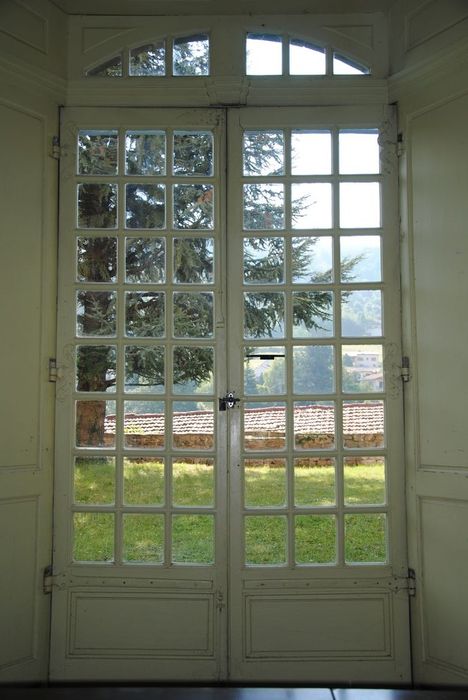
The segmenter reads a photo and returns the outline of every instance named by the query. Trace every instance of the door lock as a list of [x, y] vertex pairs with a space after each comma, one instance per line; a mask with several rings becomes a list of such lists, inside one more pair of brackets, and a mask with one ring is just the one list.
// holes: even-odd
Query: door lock
[[240, 399], [234, 396], [234, 392], [229, 392], [223, 397], [219, 397], [219, 411], [223, 411], [234, 408], [236, 404], [240, 402]]

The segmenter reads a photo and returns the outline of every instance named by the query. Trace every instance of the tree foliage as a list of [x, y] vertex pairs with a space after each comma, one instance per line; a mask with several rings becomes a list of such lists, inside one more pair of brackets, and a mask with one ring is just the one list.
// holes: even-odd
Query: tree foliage
[[[172, 333], [166, 324], [169, 318], [175, 338], [181, 339], [173, 358], [173, 387], [196, 388], [211, 380], [213, 369], [212, 348], [183, 346], [184, 339], [210, 338], [214, 335], [212, 291], [174, 292], [168, 316], [166, 295], [154, 289], [150, 291], [130, 291], [125, 294], [125, 334], [129, 340], [125, 354], [125, 388], [133, 393], [160, 392], [165, 384], [165, 349], [158, 342]], [[200, 284], [213, 282], [213, 240], [207, 233], [213, 226], [213, 185], [189, 180], [174, 185], [174, 226], [179, 233], [172, 240], [173, 258], [167, 266], [164, 237], [128, 235], [125, 252], [125, 281], [132, 283], [162, 284], [170, 273], [176, 283]], [[245, 239], [243, 266], [244, 283], [256, 285], [244, 295], [244, 335], [251, 340], [283, 337], [285, 329], [285, 294], [282, 290], [262, 289], [262, 285], [280, 284], [285, 281], [285, 237], [274, 230], [283, 227], [283, 205], [279, 204], [277, 184], [252, 183], [245, 201], [247, 235]], [[332, 321], [333, 292], [316, 286], [332, 282], [333, 270], [310, 264], [316, 254], [317, 237], [302, 235], [295, 238], [289, 254], [292, 278], [315, 287], [297, 287], [292, 306], [292, 324], [311, 333], [322, 330]], [[117, 238], [112, 236], [78, 238], [78, 280], [92, 283], [108, 283], [117, 280]], [[330, 345], [298, 347], [294, 359], [294, 383], [301, 393], [324, 393], [333, 390], [333, 351]], [[114, 337], [116, 333], [116, 292], [91, 290], [78, 292], [78, 333], [85, 337]], [[155, 229], [165, 226], [165, 202], [163, 185], [127, 184], [126, 203], [126, 222], [129, 229]], [[109, 391], [115, 388], [116, 360], [114, 347], [110, 344], [77, 351], [77, 387], [79, 391]], [[198, 177], [212, 172], [213, 146], [209, 132], [176, 132], [174, 163], [175, 173]], [[108, 228], [116, 225], [116, 190], [114, 185], [89, 183], [80, 186], [79, 223], [86, 228]], [[279, 174], [283, 160], [282, 132], [273, 132], [267, 136], [247, 139], [244, 166], [250, 174]], [[284, 382], [284, 372], [278, 363], [260, 377], [249, 367], [246, 378], [250, 393], [278, 393], [279, 382]], [[102, 426], [89, 425], [89, 444], [102, 444], [103, 414], [93, 408], [90, 403], [90, 420], [102, 420]], [[142, 138], [134, 138], [131, 146], [133, 169], [144, 163], [148, 142]], [[359, 257], [347, 259], [341, 266], [341, 280], [350, 281]], [[190, 51], [190, 41], [182, 42], [173, 49], [180, 59]], [[206, 69], [208, 56], [202, 52], [196, 58], [197, 71]], [[154, 345], [138, 345], [138, 338], [155, 338]], [[305, 201], [295, 200], [293, 213], [299, 213]], [[183, 231], [200, 231], [198, 237]], [[87, 420], [82, 414], [80, 431]]]

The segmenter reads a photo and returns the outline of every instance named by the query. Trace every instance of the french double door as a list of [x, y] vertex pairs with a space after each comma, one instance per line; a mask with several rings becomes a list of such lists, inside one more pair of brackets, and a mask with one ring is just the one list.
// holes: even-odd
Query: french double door
[[405, 545], [399, 333], [398, 240], [391, 118], [379, 108], [198, 109], [66, 109], [62, 121], [60, 272], [55, 539], [51, 676], [55, 680], [127, 680], [404, 683], [409, 680], [408, 599]]

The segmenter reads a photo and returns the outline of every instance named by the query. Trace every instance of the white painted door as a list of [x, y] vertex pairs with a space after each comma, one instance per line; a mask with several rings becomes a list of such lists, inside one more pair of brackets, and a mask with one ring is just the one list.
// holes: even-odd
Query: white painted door
[[230, 494], [230, 674], [233, 679], [404, 684], [410, 679], [407, 575], [405, 549], [398, 276], [398, 220], [395, 199], [395, 138], [390, 114], [384, 116], [380, 109], [295, 108], [266, 110], [253, 108], [231, 111], [229, 120], [228, 265], [230, 387], [239, 392], [242, 409], [232, 412]]
[[391, 126], [380, 109], [231, 109], [226, 127], [224, 110], [67, 109], [62, 127], [61, 277], [56, 510], [56, 547], [53, 615], [52, 678], [57, 679], [328, 681], [407, 683], [409, 676], [408, 620], [401, 443], [401, 390], [399, 373], [398, 232], [396, 220]]

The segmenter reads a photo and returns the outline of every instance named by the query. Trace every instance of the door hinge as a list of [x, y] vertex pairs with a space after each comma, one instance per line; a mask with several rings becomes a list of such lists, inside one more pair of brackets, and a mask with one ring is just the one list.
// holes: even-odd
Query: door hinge
[[43, 593], [48, 594], [52, 593], [52, 589], [54, 581], [53, 570], [52, 565], [48, 565], [44, 570], [43, 575]]
[[51, 150], [50, 155], [53, 159], [60, 160], [62, 154], [59, 137], [55, 135], [52, 138]]
[[58, 376], [58, 372], [56, 358], [49, 358], [49, 362], [48, 381], [53, 383], [57, 382]]
[[395, 594], [401, 591], [406, 591], [409, 597], [414, 597], [416, 594], [416, 575], [414, 569], [408, 569], [407, 576], [396, 576], [392, 578], [389, 582], [390, 587]]
[[414, 569], [410, 568], [408, 570], [408, 575], [407, 579], [408, 583], [408, 594], [411, 598], [416, 596], [416, 574]]
[[403, 382], [405, 383], [409, 382], [410, 378], [410, 360], [408, 356], [404, 356], [402, 357], [401, 368], [401, 377]]
[[221, 612], [225, 606], [224, 598], [224, 594], [222, 590], [219, 588], [216, 592], [216, 607], [219, 612]]
[[405, 146], [403, 134], [400, 132], [397, 137], [397, 156], [400, 157], [405, 153]]

